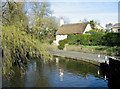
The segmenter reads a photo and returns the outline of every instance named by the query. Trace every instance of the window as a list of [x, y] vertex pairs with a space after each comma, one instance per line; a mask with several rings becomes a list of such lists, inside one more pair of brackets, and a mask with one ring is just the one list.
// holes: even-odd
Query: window
[[118, 29], [118, 32], [120, 32], [120, 29]]

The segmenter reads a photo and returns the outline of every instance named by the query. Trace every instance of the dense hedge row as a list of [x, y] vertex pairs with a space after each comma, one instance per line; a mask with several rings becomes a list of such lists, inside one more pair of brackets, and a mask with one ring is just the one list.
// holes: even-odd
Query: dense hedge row
[[109, 33], [107, 34], [102, 37], [102, 45], [111, 46], [120, 46], [120, 33]]
[[108, 34], [102, 33], [97, 33], [89, 35], [85, 34], [72, 35], [68, 35], [67, 40], [68, 44], [73, 45], [80, 45], [78, 44], [83, 45], [88, 45], [92, 46], [90, 45], [95, 46], [99, 45], [112, 46], [120, 46], [120, 33], [106, 33]]

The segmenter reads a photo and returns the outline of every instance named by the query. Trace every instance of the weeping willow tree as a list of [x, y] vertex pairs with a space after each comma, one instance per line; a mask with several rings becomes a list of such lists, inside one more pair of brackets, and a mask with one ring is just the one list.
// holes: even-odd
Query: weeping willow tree
[[44, 46], [44, 45], [41, 44], [40, 41], [35, 39], [33, 35], [27, 34], [26, 32], [22, 31], [19, 30], [21, 29], [14, 27], [16, 26], [10, 26], [4, 27], [3, 25], [2, 30], [2, 47], [4, 56], [3, 65], [4, 74], [6, 74], [6, 72], [9, 72], [10, 74], [10, 68], [12, 68], [12, 66], [16, 65], [22, 68], [24, 67], [24, 64], [26, 64], [28, 59], [30, 58], [28, 57], [39, 57], [45, 60], [48, 59], [49, 59], [50, 56], [48, 52], [47, 54], [47, 51]]
[[29, 20], [27, 16], [26, 15], [26, 11], [24, 11], [24, 3], [10, 2], [9, 1], [2, 4], [2, 33], [1, 38], [2, 36], [2, 41], [3, 59], [3, 71], [4, 75], [9, 75], [13, 72], [11, 70], [13, 66], [17, 66], [22, 69], [24, 70], [25, 65], [31, 57], [38, 57], [45, 60], [49, 60], [51, 57], [51, 56], [47, 51], [45, 47], [39, 40], [34, 37], [36, 36], [31, 33], [28, 34], [27, 31], [29, 29], [28, 26]]

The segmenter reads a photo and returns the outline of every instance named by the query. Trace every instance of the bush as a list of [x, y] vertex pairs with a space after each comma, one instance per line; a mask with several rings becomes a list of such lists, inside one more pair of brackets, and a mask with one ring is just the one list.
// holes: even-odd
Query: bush
[[77, 38], [77, 42], [79, 42], [78, 45], [80, 44], [83, 45], [89, 45], [89, 35], [81, 34], [82, 35], [78, 35]]
[[105, 33], [107, 34], [103, 33], [96, 33], [94, 34], [89, 34], [91, 35], [86, 34], [82, 34], [72, 35], [68, 35], [67, 40], [68, 44], [71, 45], [86, 45], [95, 46], [99, 45], [110, 46], [120, 46], [120, 33]]
[[49, 44], [52, 44], [53, 42], [53, 40], [51, 40], [50, 39]]
[[101, 42], [102, 40], [102, 45], [111, 46], [120, 46], [120, 33], [108, 33], [102, 37]]
[[77, 41], [77, 35], [68, 35], [67, 38], [68, 43], [71, 45], [75, 45]]
[[67, 39], [63, 39], [65, 40], [60, 40], [59, 42], [58, 49], [63, 50], [65, 46], [66, 42], [67, 44]]
[[88, 44], [94, 46], [95, 46], [103, 44], [101, 42], [101, 38], [106, 34], [100, 33], [96, 33], [89, 36], [90, 43]]
[[72, 45], [76, 44], [74, 45], [80, 45], [78, 44], [83, 45], [101, 45], [101, 39], [104, 34], [98, 33], [93, 34], [89, 35], [85, 34], [71, 35], [68, 35], [67, 42], [68, 40], [68, 44]]

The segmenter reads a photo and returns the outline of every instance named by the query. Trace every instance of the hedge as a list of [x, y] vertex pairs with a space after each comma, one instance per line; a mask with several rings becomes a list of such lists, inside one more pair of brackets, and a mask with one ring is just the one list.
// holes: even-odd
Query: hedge
[[67, 40], [68, 44], [73, 45], [86, 45], [95, 46], [99, 45], [112, 46], [120, 46], [120, 33], [105, 33], [107, 34], [103, 33], [96, 33], [94, 34], [89, 34], [91, 35], [86, 34], [82, 34], [72, 35], [68, 35]]
[[111, 46], [120, 46], [120, 33], [108, 33], [102, 37], [101, 42], [102, 40], [102, 45]]

